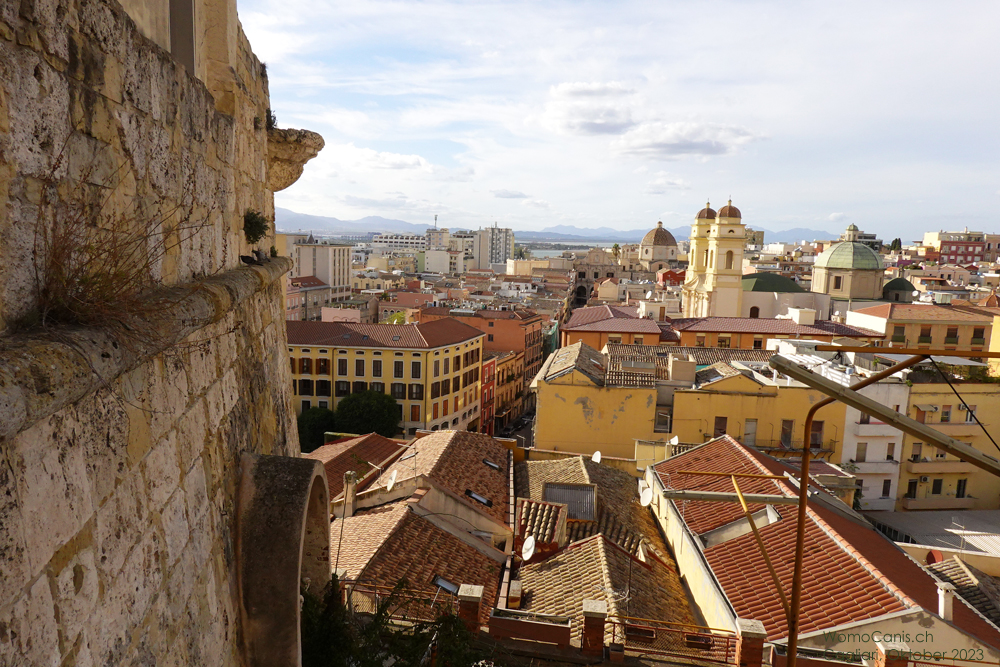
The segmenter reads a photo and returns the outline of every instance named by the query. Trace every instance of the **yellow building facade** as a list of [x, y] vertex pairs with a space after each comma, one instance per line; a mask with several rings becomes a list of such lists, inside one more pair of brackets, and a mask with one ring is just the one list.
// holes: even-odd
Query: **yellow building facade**
[[688, 257], [689, 263], [682, 291], [682, 304], [684, 317], [707, 317], [716, 316], [739, 317], [742, 311], [742, 287], [743, 257], [746, 239], [746, 229], [741, 218], [741, 212], [730, 202], [716, 213], [708, 204], [698, 213], [692, 225]]
[[523, 411], [525, 382], [524, 377], [524, 351], [506, 351], [504, 352], [487, 352], [487, 355], [496, 356], [496, 368], [494, 414], [497, 428], [503, 428], [521, 415]]
[[313, 406], [334, 409], [341, 400], [352, 393], [371, 390], [387, 393], [397, 400], [400, 411], [400, 430], [411, 436], [418, 430], [478, 430], [483, 333], [452, 318], [419, 325], [361, 324], [338, 322], [287, 322], [289, 361], [293, 379], [293, 405], [297, 415]]
[[[907, 434], [903, 438], [897, 510], [999, 509], [1000, 505], [1000, 481], [995, 476], [919, 440]], [[914, 382], [910, 390], [908, 416], [926, 424], [946, 435], [966, 443], [987, 455], [1000, 459], [1000, 453], [971, 415], [973, 411], [992, 432], [991, 424], [1000, 413], [1000, 386], [993, 383], [959, 383], [955, 385], [964, 400], [960, 401], [946, 383], [926, 383]]]

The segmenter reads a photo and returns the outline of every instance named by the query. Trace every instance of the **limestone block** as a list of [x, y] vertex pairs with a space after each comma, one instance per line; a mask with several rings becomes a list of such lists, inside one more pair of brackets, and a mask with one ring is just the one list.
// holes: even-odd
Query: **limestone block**
[[189, 468], [204, 449], [206, 442], [216, 425], [206, 420], [206, 400], [198, 400], [178, 421], [177, 430], [179, 462], [182, 469]]
[[78, 553], [56, 576], [54, 589], [56, 597], [55, 603], [65, 643], [72, 645], [91, 622], [91, 617], [99, 597], [99, 584], [94, 549], [88, 547]]
[[[77, 446], [83, 449], [87, 467], [87, 472], [94, 509], [100, 506], [113, 491], [118, 483], [127, 473], [129, 441], [133, 419], [127, 409], [132, 407], [133, 396], [120, 382], [116, 391], [101, 390], [77, 404], [75, 419], [77, 423]], [[147, 413], [140, 413], [143, 418]]]
[[195, 462], [185, 476], [183, 487], [186, 495], [188, 516], [192, 522], [198, 520], [209, 509], [209, 499], [207, 491], [207, 483], [203, 459], [199, 458]]
[[38, 424], [24, 432], [12, 442], [9, 452], [11, 467], [14, 472], [23, 520], [22, 528], [32, 571], [37, 572], [49, 559], [56, 549], [78, 532], [93, 512], [85, 451], [77, 445], [74, 435], [75, 423], [57, 416]]
[[3, 563], [3, 576], [0, 576], [0, 609], [5, 608], [21, 590], [28, 580], [29, 572], [23, 533], [23, 515], [17, 499], [14, 476], [4, 454], [0, 451], [0, 563]]
[[290, 186], [301, 176], [305, 163], [315, 157], [325, 144], [321, 135], [307, 130], [281, 129], [274, 128], [268, 130], [268, 183], [271, 190], [277, 192]]
[[146, 505], [147, 500], [144, 491], [145, 486], [138, 469], [127, 476], [114, 493], [97, 512], [95, 524], [95, 540], [97, 547], [99, 568], [105, 579], [115, 578], [127, 560], [132, 547], [148, 528], [149, 511]]
[[4, 615], [0, 615], [0, 664], [39, 667], [58, 667], [60, 660], [58, 629], [48, 578], [43, 574], [32, 585], [25, 596]]
[[180, 483], [181, 473], [178, 462], [177, 439], [176, 432], [172, 431], [151, 450], [142, 463], [142, 470], [149, 499], [149, 510], [154, 511], [159, 511], [178, 487]]
[[167, 565], [172, 565], [180, 556], [183, 549], [189, 538], [190, 529], [186, 513], [186, 495], [182, 489], [177, 489], [161, 512], [161, 522], [167, 549]]

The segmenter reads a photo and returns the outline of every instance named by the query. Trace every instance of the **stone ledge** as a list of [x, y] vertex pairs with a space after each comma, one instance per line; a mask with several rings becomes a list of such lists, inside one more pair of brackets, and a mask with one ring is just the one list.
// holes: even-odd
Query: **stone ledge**
[[322, 136], [309, 130], [272, 128], [267, 131], [268, 181], [270, 189], [275, 192], [285, 189], [297, 181], [303, 172], [305, 163], [315, 157], [325, 144]]
[[236, 306], [279, 280], [292, 266], [291, 258], [278, 257], [261, 266], [242, 267], [196, 282], [161, 289], [150, 295], [150, 301], [161, 306], [158, 316], [149, 322], [150, 335], [144, 335], [142, 340], [123, 340], [107, 330], [92, 328], [62, 328], [0, 339], [0, 444], [35, 423], [76, 402], [152, 357], [177, 344], [201, 328], [219, 321]]

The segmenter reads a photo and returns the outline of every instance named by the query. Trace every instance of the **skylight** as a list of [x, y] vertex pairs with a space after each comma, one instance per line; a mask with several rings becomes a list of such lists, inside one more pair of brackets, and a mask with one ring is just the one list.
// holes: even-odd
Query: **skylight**
[[474, 500], [488, 507], [492, 507], [493, 504], [491, 500], [481, 495], [476, 493], [469, 489], [467, 489], [465, 494]]
[[484, 457], [483, 462], [483, 463], [487, 465], [489, 467], [497, 471], [501, 470], [500, 469], [500, 466], [496, 463]]
[[433, 584], [452, 594], [457, 594], [459, 589], [458, 585], [447, 580], [440, 576], [435, 576], [433, 580]]

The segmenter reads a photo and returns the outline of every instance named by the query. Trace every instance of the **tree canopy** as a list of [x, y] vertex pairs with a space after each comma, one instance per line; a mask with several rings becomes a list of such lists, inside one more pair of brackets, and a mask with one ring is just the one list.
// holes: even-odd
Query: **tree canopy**
[[336, 415], [338, 428], [341, 432], [363, 434], [375, 432], [386, 437], [393, 437], [399, 432], [400, 414], [397, 401], [388, 394], [370, 390], [352, 394], [342, 399], [337, 407]]
[[337, 431], [335, 413], [327, 408], [312, 407], [302, 412], [297, 418], [301, 453], [308, 453], [323, 445], [325, 432]]

